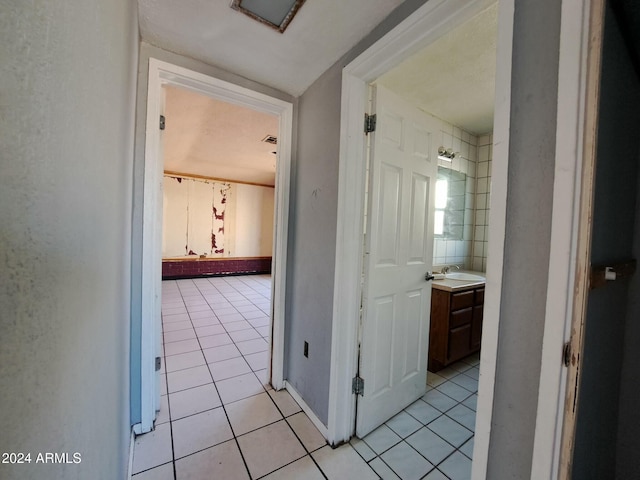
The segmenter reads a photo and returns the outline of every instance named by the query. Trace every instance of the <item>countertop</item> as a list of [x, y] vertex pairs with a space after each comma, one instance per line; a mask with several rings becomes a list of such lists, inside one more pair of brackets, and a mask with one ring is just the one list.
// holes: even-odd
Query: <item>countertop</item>
[[[471, 288], [480, 287], [485, 285], [485, 281], [454, 280], [452, 279], [441, 279], [439, 280], [432, 280], [433, 288], [436, 289], [452, 292], [461, 290], [465, 290]], [[468, 273], [485, 277], [486, 273], [467, 270], [461, 270], [461, 272]]]

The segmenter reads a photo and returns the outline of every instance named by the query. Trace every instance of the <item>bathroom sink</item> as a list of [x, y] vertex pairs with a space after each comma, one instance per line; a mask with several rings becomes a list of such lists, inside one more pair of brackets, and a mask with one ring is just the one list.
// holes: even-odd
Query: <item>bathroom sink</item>
[[445, 274], [445, 278], [450, 280], [473, 281], [486, 281], [485, 277], [469, 273], [461, 272], [453, 272]]

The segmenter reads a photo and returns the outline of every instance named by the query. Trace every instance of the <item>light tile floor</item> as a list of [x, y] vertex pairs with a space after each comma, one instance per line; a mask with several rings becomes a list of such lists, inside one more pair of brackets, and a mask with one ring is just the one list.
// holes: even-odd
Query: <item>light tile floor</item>
[[267, 383], [270, 294], [270, 276], [252, 276], [218, 277], [163, 282], [163, 367], [161, 371], [161, 406], [154, 431], [137, 437], [134, 445], [133, 480], [234, 479], [379, 479], [439, 479], [462, 480], [470, 478], [477, 393], [479, 356], [472, 356], [437, 373], [429, 373], [427, 394], [361, 440], [356, 439], [333, 450], [287, 391], [276, 392]]

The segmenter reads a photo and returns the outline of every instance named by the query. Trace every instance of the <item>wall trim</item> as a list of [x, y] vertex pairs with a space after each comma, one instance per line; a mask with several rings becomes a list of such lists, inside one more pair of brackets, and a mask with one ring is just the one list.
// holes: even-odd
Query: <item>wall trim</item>
[[275, 186], [271, 185], [253, 182], [234, 180], [208, 176], [195, 174], [190, 174], [184, 173], [168, 170], [164, 170], [164, 176], [184, 178], [198, 180], [204, 180], [216, 182], [229, 183], [248, 185], [265, 187], [270, 188], [275, 188]]
[[588, 0], [583, 2], [563, 2], [561, 17], [557, 120], [551, 243], [549, 263], [548, 290], [543, 337], [541, 370], [531, 478], [564, 478], [571, 459], [575, 421], [573, 402], [577, 394], [573, 388], [581, 361], [567, 369], [558, 358], [565, 342], [571, 341], [574, 352], [582, 352], [582, 326], [585, 313], [588, 290], [588, 271], [590, 264], [591, 224], [596, 141], [593, 134], [597, 129], [597, 117], [604, 4], [603, 0]]
[[496, 89], [495, 96], [491, 193], [491, 206], [489, 216], [489, 240], [487, 248], [485, 303], [481, 350], [480, 373], [472, 468], [472, 480], [487, 479], [489, 452], [494, 398], [500, 323], [500, 309], [502, 294], [502, 275], [504, 264], [504, 249], [506, 230], [506, 223], [510, 130], [513, 29], [515, 0], [500, 0], [498, 18]]
[[272, 257], [206, 257], [192, 257], [172, 258], [162, 258], [162, 280], [171, 279], [192, 278], [218, 276], [270, 274], [273, 261]]
[[327, 428], [317, 416], [313, 410], [309, 407], [302, 397], [297, 391], [290, 383], [285, 380], [284, 387], [298, 404], [309, 418], [322, 435], [327, 439], [328, 435]]
[[127, 476], [126, 478], [130, 480], [132, 478], [133, 466], [133, 460], [135, 441], [135, 435], [134, 430], [135, 429], [131, 428], [130, 435], [129, 454], [127, 468]]
[[163, 166], [161, 160], [161, 140], [158, 122], [164, 107], [162, 85], [172, 85], [224, 101], [274, 115], [279, 117], [277, 165], [276, 172], [272, 277], [272, 291], [271, 380], [275, 389], [284, 388], [284, 348], [286, 272], [291, 162], [293, 135], [293, 104], [289, 102], [225, 81], [150, 57], [147, 99], [145, 150], [144, 156], [142, 281], [141, 372], [141, 431], [146, 432], [152, 430], [159, 397], [154, 361], [159, 345], [161, 287], [161, 226]]

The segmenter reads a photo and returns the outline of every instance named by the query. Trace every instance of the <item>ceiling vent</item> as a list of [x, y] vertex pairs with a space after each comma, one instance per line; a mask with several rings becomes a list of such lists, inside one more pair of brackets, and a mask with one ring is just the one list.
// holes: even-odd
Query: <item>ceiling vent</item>
[[231, 8], [243, 13], [260, 22], [283, 33], [299, 9], [304, 4], [305, 0], [232, 0], [231, 4]]
[[277, 145], [277, 137], [272, 135], [268, 135], [261, 141], [263, 142], [275, 145]]

